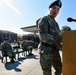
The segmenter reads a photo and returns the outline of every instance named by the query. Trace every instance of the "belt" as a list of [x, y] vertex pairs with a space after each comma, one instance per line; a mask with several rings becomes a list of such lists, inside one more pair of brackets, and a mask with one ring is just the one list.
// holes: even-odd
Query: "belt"
[[51, 45], [47, 43], [40, 41], [40, 44], [50, 47], [56, 48], [56, 46]]

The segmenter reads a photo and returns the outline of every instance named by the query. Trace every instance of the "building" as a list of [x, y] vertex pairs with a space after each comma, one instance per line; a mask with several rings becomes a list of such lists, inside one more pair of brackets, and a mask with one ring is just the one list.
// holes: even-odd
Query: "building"
[[9, 40], [9, 42], [14, 42], [14, 40], [17, 40], [17, 34], [13, 32], [4, 30], [0, 30], [0, 45], [4, 40], [6, 38], [10, 39]]
[[31, 26], [25, 27], [20, 28], [24, 31], [29, 32], [37, 33], [37, 26], [35, 25]]

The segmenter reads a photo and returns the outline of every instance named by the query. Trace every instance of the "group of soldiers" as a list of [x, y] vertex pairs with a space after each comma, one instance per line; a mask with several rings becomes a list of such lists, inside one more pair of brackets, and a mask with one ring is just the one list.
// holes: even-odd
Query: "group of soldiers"
[[[2, 56], [4, 57], [5, 56], [9, 56], [11, 62], [15, 62], [15, 52], [14, 54], [13, 49], [10, 43], [9, 42], [8, 38], [5, 38], [4, 42], [1, 44], [1, 48]], [[28, 51], [28, 55], [32, 55], [32, 51], [33, 47], [32, 46], [28, 46], [25, 40], [26, 39], [24, 39], [21, 44], [22, 51], [23, 50]]]

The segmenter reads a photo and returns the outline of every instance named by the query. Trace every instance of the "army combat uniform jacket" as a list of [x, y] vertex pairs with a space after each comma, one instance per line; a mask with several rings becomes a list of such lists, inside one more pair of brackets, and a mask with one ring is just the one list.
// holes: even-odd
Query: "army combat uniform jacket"
[[21, 46], [24, 51], [28, 51], [28, 46], [26, 42], [24, 41], [22, 41]]
[[40, 43], [39, 48], [41, 48], [41, 46], [40, 45], [44, 45], [48, 46], [49, 48], [50, 46], [53, 47], [54, 46], [55, 47], [59, 46], [62, 40], [61, 36], [61, 32], [59, 28], [58, 23], [54, 20], [56, 19], [53, 19], [50, 15], [46, 15], [48, 16], [43, 16], [45, 17], [41, 18], [36, 22], [38, 26], [37, 25], [38, 29], [39, 36], [41, 43], [41, 44]]
[[3, 55], [7, 54], [11, 59], [13, 56], [13, 59], [15, 55], [14, 54], [12, 48], [10, 44], [3, 43], [1, 46], [1, 48]]
[[40, 56], [40, 63], [43, 71], [43, 75], [52, 75], [51, 72], [51, 66], [53, 66], [56, 71], [55, 70], [55, 75], [61, 75], [62, 71], [62, 67], [61, 58], [59, 54], [58, 46], [60, 45], [61, 41], [61, 33], [58, 25], [56, 21], [54, 20], [56, 19], [54, 19], [49, 15], [45, 16], [44, 17], [37, 20], [36, 24], [37, 24], [40, 41], [40, 45], [39, 43], [38, 48]]

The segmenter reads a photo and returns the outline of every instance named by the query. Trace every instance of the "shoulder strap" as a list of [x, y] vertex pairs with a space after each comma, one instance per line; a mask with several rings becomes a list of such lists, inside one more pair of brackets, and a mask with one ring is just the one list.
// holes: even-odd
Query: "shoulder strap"
[[37, 30], [38, 28], [38, 23], [41, 18], [39, 18], [36, 22]]

